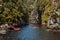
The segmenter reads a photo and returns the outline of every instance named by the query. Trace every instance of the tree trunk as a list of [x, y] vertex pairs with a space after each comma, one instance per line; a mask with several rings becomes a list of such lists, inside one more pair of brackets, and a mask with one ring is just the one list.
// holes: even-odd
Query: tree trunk
[[37, 22], [40, 26], [42, 23], [42, 11], [38, 9], [37, 11], [38, 13], [38, 22]]

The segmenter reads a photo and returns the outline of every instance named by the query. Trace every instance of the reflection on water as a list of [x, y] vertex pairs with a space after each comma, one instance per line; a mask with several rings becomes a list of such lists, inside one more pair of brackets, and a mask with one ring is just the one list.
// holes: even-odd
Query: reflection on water
[[20, 37], [21, 35], [21, 40], [60, 40], [60, 33], [58, 32], [59, 33], [54, 33], [45, 31], [40, 28], [36, 28], [38, 27], [34, 28], [35, 26], [31, 24], [29, 25], [25, 28], [23, 28], [22, 32], [21, 30], [21, 34]]
[[[4, 40], [60, 40], [60, 32], [52, 33], [53, 32], [48, 32], [40, 28], [39, 28], [32, 24], [29, 24], [28, 26], [24, 28], [20, 31], [17, 31], [11, 32], [4, 36]], [[1, 38], [1, 37], [0, 36], [0, 38]], [[3, 39], [3, 38], [2, 37], [2, 39]]]

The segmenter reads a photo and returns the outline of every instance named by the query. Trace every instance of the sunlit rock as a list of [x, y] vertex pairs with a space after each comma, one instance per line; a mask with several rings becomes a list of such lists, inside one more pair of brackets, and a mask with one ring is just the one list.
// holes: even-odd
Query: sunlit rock
[[0, 4], [0, 7], [2, 7], [2, 4]]

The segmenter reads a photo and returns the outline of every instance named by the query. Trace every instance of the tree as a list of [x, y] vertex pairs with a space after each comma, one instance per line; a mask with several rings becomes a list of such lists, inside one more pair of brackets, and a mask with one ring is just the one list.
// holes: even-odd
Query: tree
[[[37, 1], [38, 5], [37, 5], [38, 6], [37, 8], [38, 8], [38, 10], [40, 10], [40, 12], [38, 11], [38, 13], [40, 13], [40, 15], [39, 16], [42, 16], [40, 17], [40, 21], [42, 17], [42, 23], [44, 20], [45, 19], [44, 15], [46, 15], [46, 18], [47, 20], [45, 20], [46, 22], [48, 19], [47, 18], [49, 18], [49, 15], [51, 15], [54, 12], [54, 10], [56, 10], [57, 8], [55, 5], [53, 5], [53, 1], [52, 0], [39, 0]], [[42, 15], [41, 15], [42, 14]], [[41, 22], [41, 21], [40, 22]]]
[[[20, 21], [20, 19], [22, 19], [27, 22], [28, 20], [27, 19], [28, 19], [28, 10], [29, 10], [29, 7], [28, 7], [29, 5], [28, 3], [23, 3], [23, 1], [22, 0], [1, 0], [1, 2], [3, 5], [4, 6], [4, 11], [0, 14], [1, 16], [0, 17], [1, 19], [0, 20], [1, 22], [3, 22], [3, 23], [11, 23], [11, 22], [13, 23], [13, 22], [18, 23]], [[0, 7], [1, 12], [3, 9]], [[24, 20], [23, 18], [25, 18]], [[22, 17], [24, 17], [22, 18]]]

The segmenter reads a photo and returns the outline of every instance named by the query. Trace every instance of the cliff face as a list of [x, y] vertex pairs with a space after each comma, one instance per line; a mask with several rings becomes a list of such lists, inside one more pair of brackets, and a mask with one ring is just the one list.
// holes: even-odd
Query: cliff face
[[31, 10], [29, 14], [29, 23], [37, 23], [38, 17], [37, 6], [37, 0], [35, 0], [33, 4], [30, 5]]
[[38, 13], [33, 11], [32, 11], [29, 16], [29, 23], [37, 23], [38, 19]]

